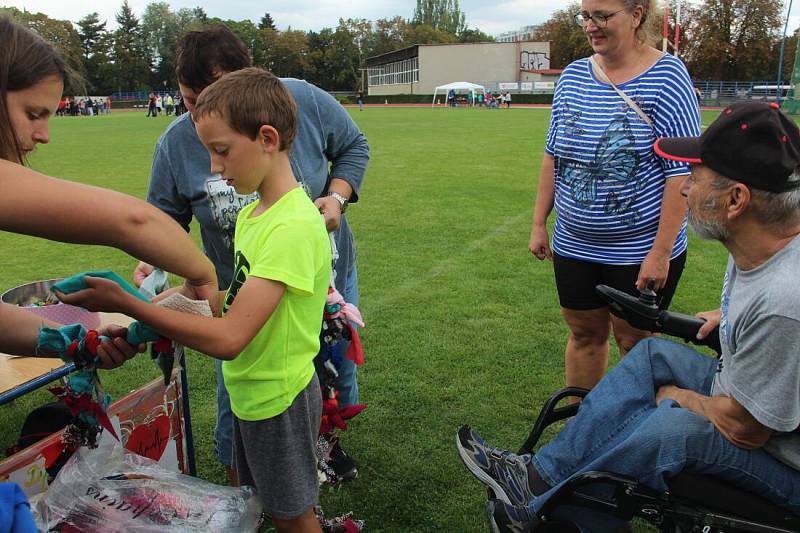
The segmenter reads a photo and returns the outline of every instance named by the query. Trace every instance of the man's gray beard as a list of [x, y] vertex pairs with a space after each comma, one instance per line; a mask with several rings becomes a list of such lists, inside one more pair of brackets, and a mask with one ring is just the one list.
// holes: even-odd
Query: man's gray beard
[[728, 241], [730, 234], [728, 230], [721, 222], [713, 220], [701, 220], [696, 217], [694, 211], [689, 209], [687, 214], [688, 218], [688, 222], [694, 233], [700, 238], [706, 240], [716, 240], [722, 242]]

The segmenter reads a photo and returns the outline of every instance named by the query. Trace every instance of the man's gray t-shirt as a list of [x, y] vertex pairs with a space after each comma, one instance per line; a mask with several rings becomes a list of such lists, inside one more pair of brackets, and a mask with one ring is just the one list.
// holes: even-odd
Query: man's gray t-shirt
[[712, 396], [726, 395], [736, 399], [758, 422], [776, 431], [764, 447], [765, 451], [793, 468], [800, 470], [800, 435], [792, 432], [800, 426], [800, 235], [765, 263], [752, 270], [742, 271], [730, 259], [722, 292], [720, 332], [722, 355], [712, 389]]

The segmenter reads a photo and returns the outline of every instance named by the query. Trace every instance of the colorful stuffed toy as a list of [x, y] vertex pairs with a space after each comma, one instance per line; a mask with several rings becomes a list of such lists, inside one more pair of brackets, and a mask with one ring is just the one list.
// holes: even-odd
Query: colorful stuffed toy
[[37, 353], [44, 352], [57, 353], [66, 364], [75, 364], [76, 372], [70, 375], [62, 387], [54, 387], [49, 390], [68, 406], [73, 417], [72, 423], [66, 427], [63, 439], [65, 447], [73, 449], [83, 445], [93, 448], [97, 446], [97, 439], [101, 427], [107, 430], [118, 439], [106, 412], [112, 398], [103, 391], [97, 372], [97, 349], [103, 338], [94, 330], [87, 331], [80, 323], [57, 328], [41, 328], [37, 345]]
[[[111, 399], [102, 388], [97, 371], [97, 349], [104, 338], [93, 330], [86, 330], [80, 323], [56, 328], [41, 328], [36, 352], [56, 353], [67, 364], [74, 363], [76, 370], [63, 385], [49, 390], [68, 406], [74, 418], [72, 423], [66, 427], [63, 439], [64, 447], [72, 451], [83, 444], [92, 448], [97, 447], [97, 438], [102, 427], [119, 440], [106, 413]], [[126, 341], [132, 345], [151, 343], [152, 356], [157, 362], [162, 371], [166, 385], [171, 377], [174, 363], [174, 347], [173, 342], [145, 324], [134, 322], [127, 327]], [[50, 290], [68, 294], [88, 288], [84, 278], [88, 276], [105, 278], [115, 282], [127, 292], [144, 301], [150, 301], [116, 273], [109, 271], [93, 271], [78, 274], [55, 283]], [[210, 314], [210, 309], [202, 312]]]

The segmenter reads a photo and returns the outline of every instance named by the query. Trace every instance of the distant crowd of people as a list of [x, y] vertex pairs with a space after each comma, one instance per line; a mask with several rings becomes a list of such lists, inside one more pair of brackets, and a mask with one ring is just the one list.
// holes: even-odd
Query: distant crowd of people
[[186, 111], [181, 94], [179, 92], [174, 95], [170, 94], [163, 95], [154, 93], [149, 93], [148, 104], [148, 110], [147, 117], [154, 117], [159, 116], [163, 113], [168, 116], [173, 114], [177, 117]]
[[71, 96], [62, 98], [59, 103], [56, 112], [57, 116], [93, 116], [111, 113], [111, 101], [110, 97], [79, 97]]
[[475, 105], [479, 107], [496, 108], [502, 107], [511, 108], [512, 97], [510, 92], [500, 93], [502, 92], [495, 92], [479, 93], [475, 95], [474, 103], [472, 93], [468, 94], [460, 100], [453, 89], [448, 92], [447, 101], [449, 107], [457, 107], [460, 101], [469, 106]]

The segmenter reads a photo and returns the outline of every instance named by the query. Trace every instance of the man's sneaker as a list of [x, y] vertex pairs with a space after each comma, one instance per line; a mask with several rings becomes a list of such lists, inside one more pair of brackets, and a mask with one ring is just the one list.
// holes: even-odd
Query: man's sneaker
[[525, 507], [510, 505], [498, 499], [487, 501], [486, 506], [487, 517], [492, 533], [530, 533], [539, 522], [538, 518]]
[[461, 458], [467, 468], [483, 483], [492, 489], [497, 498], [510, 505], [525, 506], [535, 497], [531, 487], [531, 483], [529, 475], [530, 455], [519, 455], [492, 446], [487, 443], [474, 431], [468, 426], [462, 426], [457, 433], [456, 444]]

